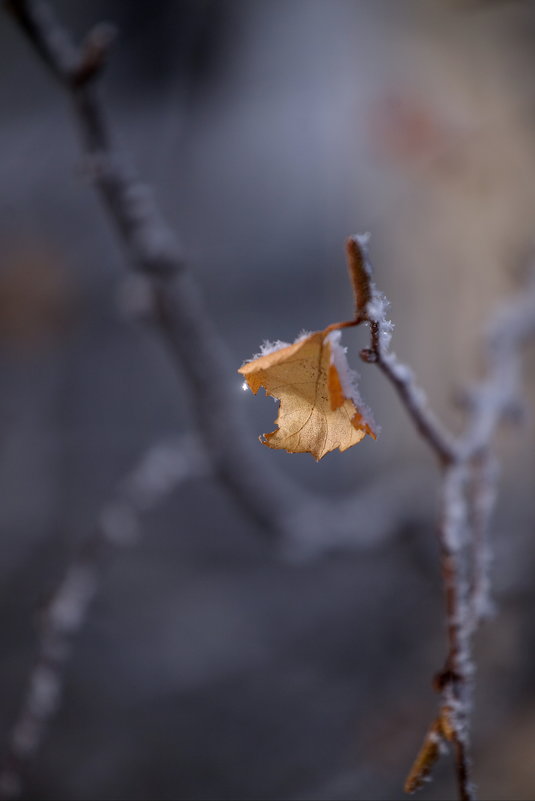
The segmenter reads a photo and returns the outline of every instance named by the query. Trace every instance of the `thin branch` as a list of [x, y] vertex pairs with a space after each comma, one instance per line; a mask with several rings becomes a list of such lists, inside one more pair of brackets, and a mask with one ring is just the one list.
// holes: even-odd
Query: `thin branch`
[[[394, 386], [420, 434], [429, 444], [443, 464], [447, 464], [455, 460], [455, 452], [453, 438], [449, 435], [427, 403], [425, 394], [416, 383], [411, 369], [397, 359], [394, 354], [384, 352], [380, 345], [377, 350], [376, 364]], [[370, 323], [372, 329], [378, 328], [377, 323]]]
[[448, 654], [445, 668], [437, 679], [437, 687], [441, 691], [443, 706], [449, 710], [452, 732], [451, 740], [455, 744], [458, 788], [461, 801], [470, 801], [476, 797], [471, 782], [470, 727], [472, 683], [474, 670], [471, 649], [471, 634], [468, 593], [469, 587], [465, 554], [469, 535], [465, 491], [467, 473], [464, 465], [460, 463], [446, 468], [443, 478], [441, 521], [439, 536], [442, 570], [446, 604], [446, 617], [448, 637]]
[[484, 346], [485, 372], [483, 379], [467, 394], [469, 405], [469, 415], [465, 430], [460, 438], [460, 442], [465, 460], [477, 459], [491, 444], [497, 427], [505, 420], [518, 418], [522, 408], [521, 397], [521, 368], [520, 355], [522, 347], [528, 342], [535, 339], [535, 274], [529, 273], [522, 290], [508, 301], [496, 314], [487, 331]]
[[471, 526], [473, 533], [473, 570], [472, 585], [470, 593], [471, 609], [471, 628], [474, 633], [481, 622], [492, 616], [494, 609], [491, 593], [491, 583], [490, 572], [492, 561], [492, 554], [489, 540], [490, 530], [490, 525], [496, 501], [499, 472], [497, 460], [487, 449], [474, 461], [472, 475], [472, 483], [469, 489], [470, 494], [469, 505], [472, 517]]
[[97, 527], [70, 563], [41, 616], [38, 633], [37, 654], [16, 720], [11, 732], [6, 755], [0, 770], [0, 798], [6, 800], [20, 798], [25, 769], [37, 752], [60, 703], [65, 679], [65, 666], [70, 654], [74, 639], [85, 623], [93, 600], [99, 588], [103, 568], [112, 548], [136, 542], [141, 532], [143, 514], [155, 507], [187, 481], [208, 474], [208, 464], [200, 458], [197, 443], [185, 438], [176, 443], [167, 441], [150, 448], [136, 467], [119, 486], [117, 492], [104, 509]]
[[[458, 791], [462, 801], [475, 799], [475, 790], [471, 780], [470, 725], [473, 682], [472, 638], [481, 620], [488, 614], [490, 593], [488, 532], [495, 499], [498, 473], [492, 447], [497, 425], [518, 412], [520, 401], [520, 347], [535, 336], [535, 282], [509, 303], [495, 318], [485, 341], [485, 374], [477, 386], [469, 393], [470, 411], [464, 430], [457, 438], [443, 426], [428, 407], [425, 396], [416, 383], [411, 370], [401, 363], [389, 349], [392, 325], [386, 318], [388, 302], [375, 286], [367, 248], [368, 236], [356, 236], [348, 241], [349, 268], [355, 292], [356, 315], [370, 324], [370, 347], [360, 352], [363, 361], [376, 364], [391, 382], [421, 435], [437, 457], [442, 468], [442, 505], [438, 535], [445, 597], [448, 640], [448, 653], [445, 666], [436, 678], [435, 684], [442, 697], [441, 708], [447, 710], [451, 728], [450, 740], [455, 748]], [[422, 785], [439, 753], [436, 724], [433, 724], [406, 782], [407, 792], [413, 792]]]
[[[456, 444], [453, 437], [430, 409], [424, 392], [417, 384], [412, 370], [398, 360], [396, 356], [388, 350], [393, 326], [385, 317], [389, 304], [385, 296], [379, 293], [372, 280], [373, 273], [368, 251], [368, 235], [355, 235], [348, 240], [347, 247], [350, 263], [350, 274], [356, 274], [353, 283], [356, 299], [356, 307], [358, 316], [369, 323], [371, 335], [371, 347], [360, 352], [361, 358], [366, 362], [376, 364], [394, 386], [417, 429], [435, 453], [443, 465], [454, 461], [456, 454]], [[356, 259], [354, 254], [357, 250], [360, 254], [360, 258]]]

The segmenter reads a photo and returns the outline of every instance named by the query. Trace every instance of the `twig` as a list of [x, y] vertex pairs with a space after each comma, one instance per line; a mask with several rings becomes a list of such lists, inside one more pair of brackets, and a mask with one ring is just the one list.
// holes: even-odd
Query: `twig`
[[477, 459], [488, 447], [499, 424], [505, 420], [518, 418], [522, 409], [521, 398], [521, 373], [520, 354], [522, 346], [535, 337], [535, 276], [530, 273], [527, 277], [522, 291], [508, 301], [497, 313], [486, 334], [484, 346], [485, 368], [485, 376], [468, 395], [470, 413], [465, 430], [460, 439], [464, 460]]
[[475, 632], [482, 621], [492, 616], [494, 609], [491, 593], [490, 571], [492, 559], [489, 537], [490, 522], [492, 517], [496, 500], [499, 472], [497, 460], [487, 449], [474, 463], [472, 474], [472, 483], [470, 487], [470, 507], [472, 516], [471, 525], [473, 536], [474, 559], [472, 585], [470, 593], [471, 605], [471, 629]]
[[356, 301], [356, 315], [370, 324], [370, 347], [361, 352], [362, 359], [379, 367], [395, 388], [419, 432], [435, 454], [442, 469], [442, 507], [438, 534], [445, 596], [448, 639], [448, 654], [444, 668], [435, 679], [435, 687], [442, 695], [440, 723], [433, 724], [407, 779], [406, 790], [412, 792], [421, 787], [439, 753], [437, 739], [446, 709], [450, 728], [447, 739], [455, 746], [458, 791], [462, 801], [475, 799], [475, 791], [471, 781], [470, 720], [473, 677], [472, 638], [480, 622], [488, 612], [490, 591], [488, 531], [494, 503], [498, 473], [492, 447], [496, 429], [503, 420], [518, 412], [519, 404], [520, 347], [529, 339], [535, 337], [535, 287], [533, 283], [498, 314], [486, 339], [486, 368], [484, 378], [469, 394], [470, 412], [464, 431], [457, 437], [446, 430], [428, 407], [423, 392], [417, 387], [412, 372], [389, 351], [392, 325], [385, 317], [389, 304], [372, 282], [373, 273], [367, 250], [368, 237], [356, 235], [348, 241], [347, 248]]
[[[455, 457], [455, 443], [453, 438], [429, 407], [423, 390], [416, 384], [413, 372], [408, 366], [400, 362], [395, 355], [388, 350], [393, 326], [385, 317], [389, 304], [386, 298], [378, 292], [372, 281], [372, 268], [368, 252], [369, 235], [355, 235], [347, 241], [347, 250], [349, 259], [352, 264], [350, 275], [354, 276], [353, 283], [356, 299], [357, 315], [370, 324], [371, 338], [370, 348], [361, 351], [361, 358], [366, 362], [376, 364], [393, 384], [416, 427], [443, 463], [448, 465]], [[355, 253], [361, 254], [357, 260]]]
[[449, 710], [452, 730], [451, 741], [455, 744], [458, 788], [461, 801], [469, 801], [475, 797], [470, 775], [471, 766], [470, 747], [470, 722], [473, 667], [471, 648], [471, 633], [468, 595], [469, 591], [468, 568], [465, 557], [469, 537], [467, 511], [465, 499], [466, 471], [464, 464], [460, 462], [446, 468], [443, 476], [441, 521], [439, 529], [439, 539], [443, 580], [445, 594], [448, 641], [448, 654], [445, 667], [435, 680], [436, 688], [441, 692], [443, 706]]
[[523, 345], [535, 338], [535, 276], [532, 272], [527, 275], [524, 289], [511, 299], [499, 310], [488, 329], [485, 339], [485, 375], [479, 384], [468, 393], [469, 415], [462, 443], [464, 460], [471, 465], [471, 479], [469, 507], [472, 518], [473, 546], [473, 570], [471, 600], [472, 630], [476, 630], [479, 623], [493, 612], [490, 590], [489, 570], [491, 561], [488, 532], [496, 498], [499, 473], [499, 465], [492, 448], [496, 430], [501, 423], [508, 420], [515, 421], [522, 417], [520, 352]]
[[0, 799], [16, 799], [21, 795], [24, 770], [38, 750], [50, 723], [58, 709], [64, 684], [64, 670], [71, 651], [73, 640], [85, 623], [91, 605], [99, 586], [103, 567], [111, 548], [135, 542], [140, 534], [142, 514], [155, 507], [167, 496], [187, 481], [206, 474], [209, 466], [200, 458], [197, 443], [185, 438], [174, 444], [168, 441], [150, 448], [137, 466], [120, 485], [114, 497], [104, 509], [97, 527], [70, 563], [41, 616], [38, 635], [37, 654], [19, 712], [10, 736], [7, 752], [0, 770]]

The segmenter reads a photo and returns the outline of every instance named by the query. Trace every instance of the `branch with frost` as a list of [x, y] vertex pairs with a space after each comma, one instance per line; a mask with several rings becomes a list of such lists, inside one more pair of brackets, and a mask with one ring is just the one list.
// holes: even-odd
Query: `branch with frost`
[[356, 310], [359, 320], [369, 323], [371, 335], [370, 347], [361, 351], [361, 357], [365, 362], [376, 364], [394, 386], [416, 427], [442, 461], [447, 464], [454, 452], [455, 444], [452, 437], [427, 404], [425, 393], [417, 384], [412, 370], [400, 361], [389, 349], [394, 325], [386, 317], [389, 307], [389, 303], [385, 296], [378, 291], [372, 280], [372, 268], [368, 252], [369, 234], [351, 236], [347, 242], [348, 267], [355, 293]]
[[445, 666], [435, 678], [435, 687], [441, 695], [439, 716], [432, 723], [406, 782], [405, 789], [409, 794], [420, 788], [429, 777], [433, 764], [449, 742], [454, 748], [459, 796], [464, 801], [476, 798], [471, 778], [471, 747], [470, 724], [474, 668], [472, 653], [472, 638], [480, 622], [491, 611], [488, 533], [495, 500], [498, 476], [497, 461], [492, 448], [497, 427], [506, 419], [518, 414], [520, 403], [520, 348], [535, 337], [535, 282], [533, 278], [521, 293], [498, 312], [490, 327], [485, 340], [485, 372], [482, 380], [466, 393], [469, 412], [463, 431], [457, 436], [451, 434], [432, 412], [411, 371], [389, 350], [393, 326], [386, 316], [389, 304], [373, 283], [373, 273], [368, 252], [368, 235], [349, 238], [347, 245], [349, 269], [353, 284], [358, 318], [370, 326], [370, 347], [360, 353], [365, 362], [377, 365], [394, 387], [414, 424], [435, 455], [442, 470], [442, 496], [438, 536], [445, 597], [448, 640], [448, 651]]
[[[78, 47], [45, 5], [37, 0], [3, 0], [7, 8], [52, 73], [71, 96], [90, 172], [104, 205], [126, 249], [130, 266], [143, 274], [149, 288], [153, 317], [174, 361], [189, 381], [198, 428], [212, 469], [248, 513], [271, 533], [286, 534], [306, 518], [310, 496], [261, 464], [250, 444], [235, 405], [224, 350], [174, 237], [156, 207], [148, 187], [143, 184], [116, 150], [98, 93], [97, 81], [106, 59], [112, 37], [110, 27], [97, 26]], [[471, 684], [471, 638], [482, 614], [488, 589], [486, 537], [496, 483], [491, 444], [496, 427], [515, 409], [518, 386], [518, 349], [535, 332], [534, 293], [513, 303], [500, 319], [491, 337], [486, 377], [470, 395], [471, 409], [465, 432], [457, 438], [445, 429], [428, 407], [411, 371], [388, 350], [392, 327], [386, 319], [386, 302], [373, 285], [365, 240], [358, 237], [349, 241], [348, 247], [360, 320], [370, 323], [371, 346], [361, 353], [364, 360], [377, 365], [394, 387], [414, 424], [436, 455], [443, 472], [442, 514], [439, 537], [446, 595], [449, 647], [446, 665], [436, 681], [442, 696], [440, 726], [432, 728], [433, 735], [453, 743], [457, 754], [457, 774], [461, 798], [474, 798], [469, 776], [469, 724]], [[315, 504], [317, 531], [332, 527], [330, 506]], [[125, 520], [121, 507], [114, 507], [111, 520]], [[414, 787], [423, 779], [416, 770]]]
[[0, 799], [15, 799], [21, 796], [24, 770], [37, 752], [59, 707], [64, 684], [64, 672], [74, 639], [85, 623], [90, 607], [99, 587], [103, 567], [112, 548], [135, 543], [141, 534], [143, 514], [158, 506], [164, 499], [188, 481], [207, 474], [209, 467], [200, 454], [196, 443], [191, 438], [183, 438], [177, 442], [167, 441], [151, 447], [133, 470], [120, 485], [112, 500], [105, 506], [94, 532], [83, 544], [76, 556], [72, 559], [40, 618], [36, 656], [18, 714], [10, 735], [6, 754], [0, 770]]
[[361, 358], [368, 363], [376, 364], [394, 387], [415, 426], [436, 456], [443, 471], [441, 513], [438, 533], [446, 606], [448, 641], [448, 657], [438, 683], [442, 698], [440, 715], [432, 724], [405, 784], [406, 792], [414, 792], [428, 778], [433, 764], [445, 744], [443, 718], [448, 720], [449, 741], [455, 743], [457, 778], [460, 799], [475, 798], [470, 778], [469, 695], [471, 684], [471, 652], [468, 625], [468, 589], [465, 559], [467, 536], [467, 518], [464, 491], [466, 472], [459, 444], [428, 406], [425, 395], [416, 383], [412, 370], [405, 365], [389, 350], [393, 325], [386, 318], [389, 304], [373, 283], [373, 273], [368, 251], [368, 236], [356, 236], [349, 239], [347, 245], [349, 266], [354, 285], [359, 316], [370, 326], [370, 347], [361, 351]]

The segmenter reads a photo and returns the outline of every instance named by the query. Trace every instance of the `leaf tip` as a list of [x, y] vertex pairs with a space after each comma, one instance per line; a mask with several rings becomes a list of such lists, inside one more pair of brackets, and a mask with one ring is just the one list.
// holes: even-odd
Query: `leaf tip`
[[358, 430], [362, 430], [363, 431], [375, 440], [377, 440], [377, 433], [371, 425], [365, 418], [362, 413], [357, 411], [353, 417], [351, 422], [354, 427]]

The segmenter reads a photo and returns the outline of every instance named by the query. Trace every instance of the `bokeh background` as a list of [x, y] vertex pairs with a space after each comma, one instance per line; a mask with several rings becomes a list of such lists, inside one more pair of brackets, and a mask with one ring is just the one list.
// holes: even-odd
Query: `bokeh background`
[[[535, 196], [535, 3], [522, 1], [264, 0], [63, 0], [54, 6], [79, 37], [95, 22], [109, 19], [121, 32], [105, 78], [104, 94], [123, 148], [155, 191], [159, 204], [177, 232], [230, 356], [231, 373], [267, 339], [292, 340], [303, 329], [317, 329], [352, 313], [344, 262], [344, 239], [352, 232], [370, 230], [378, 282], [392, 302], [396, 352], [413, 366], [434, 407], [456, 429], [463, 420], [455, 401], [461, 387], [478, 376], [481, 331], [533, 258]], [[194, 479], [145, 517], [141, 540], [110, 554], [100, 590], [68, 663], [63, 703], [32, 766], [24, 798], [53, 799], [398, 799], [407, 770], [436, 708], [430, 679], [446, 655], [436, 537], [434, 465], [390, 389], [372, 367], [360, 365], [361, 389], [383, 429], [380, 439], [322, 460], [259, 449], [267, 467], [332, 501], [373, 487], [380, 507], [399, 475], [408, 478], [406, 505], [421, 508], [423, 520], [366, 549], [324, 546], [290, 556], [274, 546], [214, 479]], [[38, 613], [119, 482], [152, 443], [190, 431], [193, 418], [188, 384], [176, 374], [155, 332], [128, 313], [136, 290], [126, 272], [123, 253], [88, 181], [67, 99], [47, 75], [6, 15], [0, 23], [0, 489], [0, 629], [0, 742], [6, 744], [35, 654]], [[526, 353], [526, 419], [500, 436], [502, 482], [493, 533], [495, 594], [500, 614], [479, 635], [475, 735], [476, 778], [482, 799], [532, 799], [535, 791], [535, 702], [533, 353]], [[236, 375], [236, 403], [249, 422], [251, 439], [272, 428], [273, 401], [243, 393]], [[422, 798], [453, 797], [452, 768], [446, 758]], [[351, 332], [346, 337], [354, 367], [362, 336]]]

